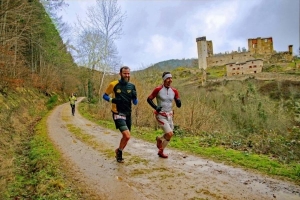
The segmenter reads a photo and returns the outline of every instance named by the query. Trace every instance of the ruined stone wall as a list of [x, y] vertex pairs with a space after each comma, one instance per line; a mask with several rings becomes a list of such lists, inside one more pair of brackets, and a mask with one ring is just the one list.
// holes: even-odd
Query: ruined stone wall
[[267, 38], [263, 38], [257, 37], [259, 38], [252, 39], [248, 39], [248, 51], [249, 51], [253, 54], [263, 54], [261, 55], [272, 54], [274, 52], [273, 45], [273, 41], [272, 37]]
[[247, 62], [239, 63], [228, 63], [226, 66], [227, 76], [233, 76], [237, 75], [250, 74], [261, 73], [262, 71], [263, 64], [263, 60], [261, 59], [257, 59], [255, 60], [248, 60]]
[[291, 53], [287, 51], [288, 52], [280, 52], [272, 54], [269, 60], [269, 63], [280, 63], [291, 62], [293, 60], [293, 56], [292, 53]]
[[207, 63], [208, 67], [216, 66], [220, 66], [225, 65], [229, 63], [234, 63], [238, 62], [239, 63], [246, 62], [247, 60], [251, 60], [255, 59], [250, 52], [232, 52], [234, 53], [226, 54], [221, 54], [213, 55], [212, 57], [208, 57], [207, 59]]
[[209, 57], [213, 56], [214, 52], [213, 54], [213, 45], [212, 41], [206, 41], [207, 43], [207, 49], [208, 57]]

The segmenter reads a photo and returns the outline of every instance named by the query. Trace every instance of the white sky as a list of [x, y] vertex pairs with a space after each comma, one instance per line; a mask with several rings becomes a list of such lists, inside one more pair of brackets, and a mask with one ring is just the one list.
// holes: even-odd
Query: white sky
[[[288, 51], [288, 45], [293, 45], [294, 55], [299, 55], [299, 17], [300, 4], [298, 0], [118, 0], [118, 3], [121, 7], [123, 13], [126, 13], [126, 19], [123, 26], [123, 34], [116, 43], [122, 64], [130, 66], [132, 70], [142, 69], [159, 62], [171, 59], [182, 59], [197, 58], [197, 53], [196, 38], [206, 36], [206, 40], [212, 40], [215, 54], [227, 51], [237, 50], [244, 47], [248, 50], [248, 39], [260, 37], [273, 37], [274, 46], [274, 50], [279, 51]], [[72, 25], [77, 21], [77, 16], [84, 20], [87, 7], [95, 5], [95, 0], [64, 0], [70, 5], [61, 12], [64, 21]]]

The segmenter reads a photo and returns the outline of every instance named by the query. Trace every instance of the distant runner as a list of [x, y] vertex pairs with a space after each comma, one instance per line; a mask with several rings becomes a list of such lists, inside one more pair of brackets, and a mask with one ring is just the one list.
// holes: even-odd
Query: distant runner
[[74, 117], [75, 113], [75, 101], [77, 101], [76, 95], [73, 93], [71, 93], [71, 96], [69, 98], [71, 109], [72, 114]]

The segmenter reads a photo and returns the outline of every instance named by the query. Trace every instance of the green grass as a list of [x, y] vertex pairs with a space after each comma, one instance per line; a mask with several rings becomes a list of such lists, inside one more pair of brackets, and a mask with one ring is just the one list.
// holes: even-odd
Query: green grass
[[213, 66], [215, 67], [211, 67], [207, 69], [208, 77], [211, 78], [217, 78], [224, 77], [226, 74], [226, 67], [224, 66]]
[[54, 95], [50, 97], [46, 104], [46, 105], [48, 109], [48, 110], [52, 110], [58, 103], [58, 95]]
[[5, 195], [7, 199], [79, 199], [80, 193], [70, 186], [71, 184], [67, 181], [64, 173], [61, 168], [61, 156], [49, 139], [47, 135], [47, 130], [46, 118], [40, 121], [35, 130], [36, 132], [32, 139], [23, 145], [28, 145], [25, 155], [16, 157], [18, 158], [17, 162], [18, 168], [15, 175], [16, 179], [11, 185], [10, 183], [8, 190]]
[[[241, 167], [254, 170], [258, 172], [283, 179], [287, 179], [294, 182], [298, 184], [300, 183], [300, 164], [293, 162], [289, 164], [284, 164], [277, 161], [265, 155], [258, 155], [247, 151], [243, 152], [231, 149], [227, 149], [221, 146], [219, 147], [200, 147], [200, 138], [191, 136], [191, 137], [182, 136], [178, 137], [179, 136], [174, 135], [168, 147], [177, 149], [189, 153], [210, 159], [211, 159], [217, 162], [222, 162], [229, 165]], [[156, 131], [150, 128], [140, 127], [133, 127], [131, 132], [132, 136], [150, 142], [155, 143], [155, 137], [162, 134], [161, 130]], [[110, 129], [115, 130], [114, 124], [112, 120], [111, 121], [99, 120], [85, 111], [86, 110], [82, 108], [86, 105], [80, 103], [79, 108], [81, 114], [88, 119], [102, 126]]]

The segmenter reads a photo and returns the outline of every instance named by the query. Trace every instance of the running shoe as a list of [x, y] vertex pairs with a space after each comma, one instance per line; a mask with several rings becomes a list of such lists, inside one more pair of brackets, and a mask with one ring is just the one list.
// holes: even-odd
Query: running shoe
[[167, 155], [163, 153], [163, 149], [159, 149], [158, 154], [159, 157], [164, 158], [168, 158], [168, 155]]
[[116, 156], [115, 157], [117, 161], [117, 162], [122, 163], [124, 162], [124, 159], [122, 157], [122, 151], [118, 149], [115, 150]]

